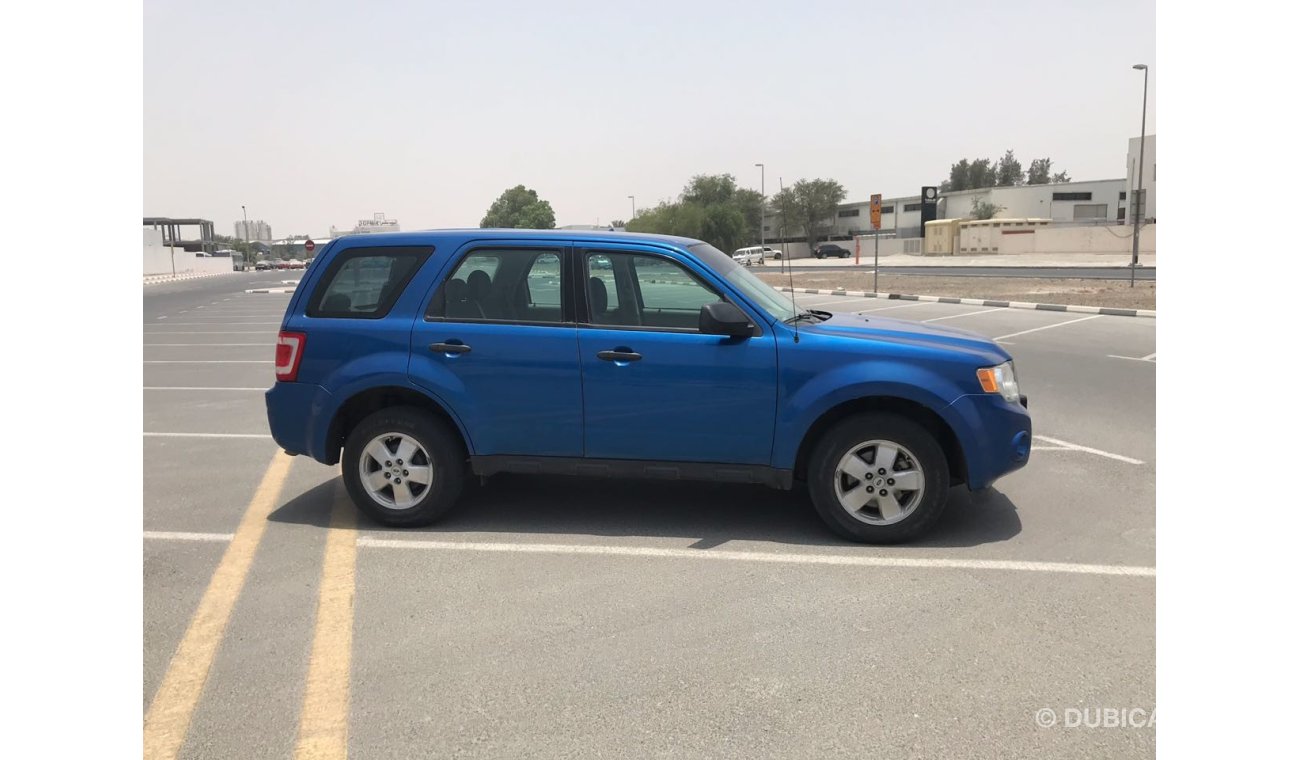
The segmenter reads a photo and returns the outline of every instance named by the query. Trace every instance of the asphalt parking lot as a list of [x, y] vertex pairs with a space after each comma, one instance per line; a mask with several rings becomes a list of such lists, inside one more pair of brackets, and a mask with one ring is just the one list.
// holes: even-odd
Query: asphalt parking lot
[[222, 758], [463, 756], [472, 757], [855, 757], [870, 754], [955, 757], [1153, 757], [1155, 727], [1046, 725], [1042, 710], [1155, 710], [1155, 319], [800, 295], [798, 305], [947, 324], [999, 338], [1013, 354], [1038, 435], [1032, 460], [978, 504], [958, 489], [937, 529], [918, 544], [872, 548], [840, 541], [821, 524], [804, 494], [747, 486], [500, 476], [470, 490], [454, 514], [433, 528], [405, 531], [382, 529], [353, 514], [335, 468], [279, 453], [267, 430], [263, 394], [273, 379], [273, 343], [289, 294], [244, 291], [282, 288], [286, 273], [257, 272], [146, 287], [144, 294], [144, 691], [146, 757]]

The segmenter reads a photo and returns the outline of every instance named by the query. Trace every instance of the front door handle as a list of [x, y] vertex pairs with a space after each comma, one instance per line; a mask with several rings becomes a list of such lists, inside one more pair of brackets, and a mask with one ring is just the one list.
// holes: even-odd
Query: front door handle
[[441, 342], [439, 343], [434, 343], [429, 346], [430, 351], [453, 354], [462, 354], [470, 351], [471, 347], [462, 343], [453, 343]]
[[624, 362], [639, 361], [643, 357], [638, 353], [630, 351], [610, 350], [597, 352], [597, 358], [607, 361]]

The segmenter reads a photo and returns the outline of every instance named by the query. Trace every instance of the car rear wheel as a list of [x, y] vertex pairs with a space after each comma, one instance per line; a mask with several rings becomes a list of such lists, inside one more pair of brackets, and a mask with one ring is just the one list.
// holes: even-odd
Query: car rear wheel
[[932, 528], [946, 505], [950, 476], [946, 457], [939, 443], [923, 426], [901, 416], [884, 413], [867, 413], [846, 418], [827, 431], [815, 447], [807, 473], [809, 493], [820, 516], [832, 530], [846, 538], [859, 542], [885, 544], [907, 541]]
[[459, 440], [443, 423], [427, 411], [414, 407], [391, 407], [372, 414], [355, 427], [345, 442], [342, 464], [344, 480], [351, 499], [364, 514], [385, 525], [399, 527], [427, 525], [444, 516], [454, 505], [463, 487], [466, 465], [465, 455]]

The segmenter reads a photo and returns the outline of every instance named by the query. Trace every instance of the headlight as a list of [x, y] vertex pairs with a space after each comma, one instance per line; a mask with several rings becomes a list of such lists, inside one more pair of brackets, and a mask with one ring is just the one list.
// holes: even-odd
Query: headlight
[[977, 369], [977, 376], [983, 390], [990, 393], [999, 393], [1009, 402], [1018, 403], [1020, 394], [1014, 371], [1013, 362], [1009, 361], [994, 367]]

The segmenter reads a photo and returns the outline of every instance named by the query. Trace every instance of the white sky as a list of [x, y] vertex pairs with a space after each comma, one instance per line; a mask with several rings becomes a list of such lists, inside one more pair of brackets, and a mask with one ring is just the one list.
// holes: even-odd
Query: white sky
[[768, 195], [799, 178], [837, 178], [855, 201], [875, 192], [904, 196], [947, 177], [949, 165], [963, 157], [996, 159], [1011, 147], [1027, 170], [1031, 158], [1046, 156], [1077, 180], [1123, 177], [1127, 142], [1140, 129], [1142, 77], [1131, 64], [1152, 64], [1147, 131], [1155, 131], [1155, 7], [1152, 1], [951, 2], [681, 2], [337, 2], [145, 0], [145, 215], [209, 218], [227, 235], [246, 204], [250, 218], [269, 221], [277, 237], [305, 233], [319, 237], [382, 210], [408, 230], [476, 225], [500, 191], [523, 182], [553, 204], [559, 226], [630, 217], [632, 193], [640, 208], [675, 196], [694, 173], [730, 173], [757, 190], [764, 161]]

